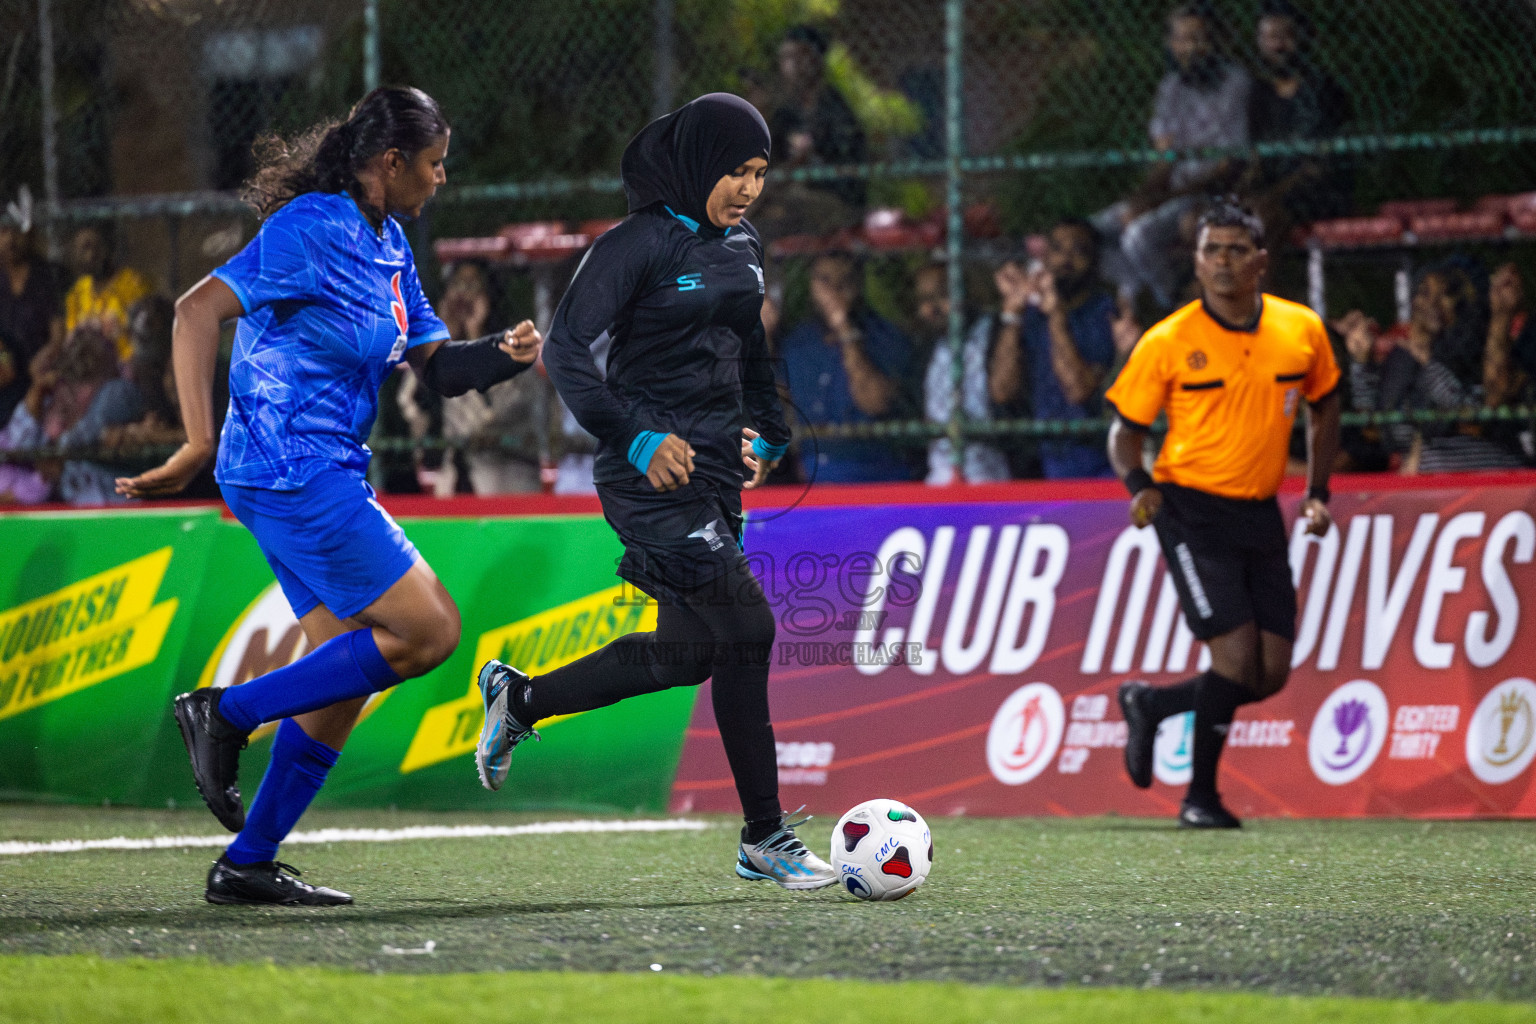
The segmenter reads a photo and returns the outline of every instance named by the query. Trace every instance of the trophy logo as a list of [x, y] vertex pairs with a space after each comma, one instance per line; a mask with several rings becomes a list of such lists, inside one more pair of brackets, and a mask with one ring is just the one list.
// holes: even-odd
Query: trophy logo
[[1480, 781], [1496, 784], [1507, 782], [1522, 774], [1536, 755], [1536, 686], [1531, 680], [1518, 677], [1504, 681], [1483, 698], [1469, 722], [1466, 744], [1467, 765]]
[[1336, 689], [1320, 706], [1314, 717], [1309, 737], [1309, 761], [1316, 777], [1328, 785], [1344, 785], [1360, 777], [1374, 763], [1384, 744], [1388, 730], [1389, 710], [1386, 696], [1376, 684], [1367, 680], [1355, 680]]

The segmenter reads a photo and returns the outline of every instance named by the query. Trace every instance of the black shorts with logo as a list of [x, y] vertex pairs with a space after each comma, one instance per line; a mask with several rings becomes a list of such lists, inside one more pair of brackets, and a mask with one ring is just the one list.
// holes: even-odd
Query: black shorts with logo
[[681, 603], [679, 595], [695, 591], [747, 562], [740, 546], [743, 521], [740, 490], [717, 487], [697, 475], [687, 485], [670, 492], [656, 491], [643, 476], [632, 482], [596, 484], [605, 517], [625, 547], [616, 573], [650, 596], [669, 603]]
[[1297, 604], [1289, 563], [1287, 532], [1276, 499], [1255, 500], [1234, 499], [1168, 483], [1158, 484], [1164, 502], [1153, 523], [1185, 616], [1193, 634], [1204, 642], [1251, 621], [1260, 629], [1294, 641]]

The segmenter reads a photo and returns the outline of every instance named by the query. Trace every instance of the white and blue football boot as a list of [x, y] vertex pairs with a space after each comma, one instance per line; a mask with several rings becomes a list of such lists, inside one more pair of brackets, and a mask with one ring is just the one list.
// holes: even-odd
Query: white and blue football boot
[[522, 724], [511, 714], [510, 704], [512, 689], [527, 682], [529, 677], [517, 669], [493, 659], [485, 664], [478, 675], [478, 684], [485, 705], [485, 718], [475, 751], [476, 766], [482, 785], [489, 790], [499, 790], [507, 778], [513, 748], [530, 737], [538, 741], [541, 737], [531, 726]]
[[735, 870], [737, 875], [747, 880], [769, 880], [788, 890], [815, 890], [834, 884], [838, 878], [832, 866], [811, 852], [797, 836], [793, 829], [811, 819], [789, 822], [786, 814], [779, 829], [759, 843], [746, 843], [744, 827]]

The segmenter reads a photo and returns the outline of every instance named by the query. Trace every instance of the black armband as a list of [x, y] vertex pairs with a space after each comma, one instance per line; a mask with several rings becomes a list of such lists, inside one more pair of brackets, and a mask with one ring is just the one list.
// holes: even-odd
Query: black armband
[[1316, 485], [1309, 487], [1307, 493], [1307, 500], [1317, 500], [1325, 504], [1329, 502], [1331, 498], [1331, 493], [1328, 487], [1323, 485]]
[[499, 347], [505, 336], [504, 331], [474, 340], [443, 342], [428, 359], [422, 373], [422, 381], [429, 388], [445, 397], [456, 397], [472, 389], [482, 391], [511, 378], [533, 365], [516, 361]]
[[1136, 467], [1124, 475], [1123, 481], [1133, 498], [1143, 490], [1153, 486], [1154, 481], [1150, 473], [1141, 467]]

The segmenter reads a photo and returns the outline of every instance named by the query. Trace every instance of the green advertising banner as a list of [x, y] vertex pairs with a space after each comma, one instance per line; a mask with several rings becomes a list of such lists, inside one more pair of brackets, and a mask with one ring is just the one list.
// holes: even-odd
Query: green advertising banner
[[[0, 516], [0, 798], [151, 805], [197, 803], [169, 702], [176, 693], [199, 686], [235, 686], [304, 655], [308, 645], [252, 537], [213, 509], [110, 513], [17, 514]], [[620, 634], [654, 627], [656, 606], [615, 585], [616, 540], [600, 516], [402, 519], [400, 523], [458, 603], [464, 625], [460, 647], [443, 667], [373, 698], [320, 798], [320, 804], [452, 809], [477, 807], [664, 810], [695, 697], [692, 688], [663, 692], [610, 708], [541, 723], [544, 741], [520, 747], [511, 784], [494, 795], [478, 786], [471, 755], [483, 715], [473, 679], [480, 663], [497, 656], [535, 675], [581, 656]], [[242, 787], [249, 799], [264, 767], [272, 729], [259, 730], [242, 759]]]

